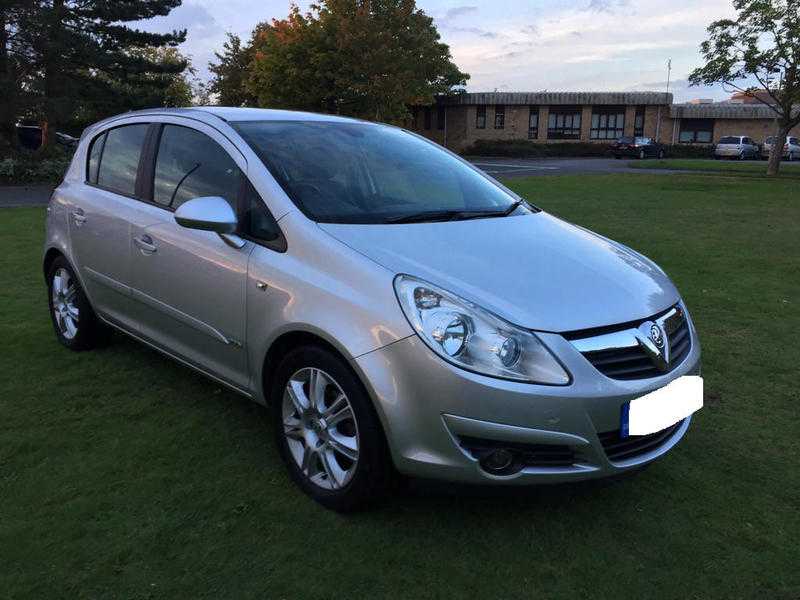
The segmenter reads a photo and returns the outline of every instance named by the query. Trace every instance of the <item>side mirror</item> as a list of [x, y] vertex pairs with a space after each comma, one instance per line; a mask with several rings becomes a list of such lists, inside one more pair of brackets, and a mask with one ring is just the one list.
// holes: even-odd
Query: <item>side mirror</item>
[[192, 229], [211, 231], [220, 234], [233, 234], [236, 230], [238, 225], [236, 215], [230, 205], [224, 198], [216, 196], [209, 196], [191, 199], [180, 205], [174, 213], [174, 219], [181, 226]]

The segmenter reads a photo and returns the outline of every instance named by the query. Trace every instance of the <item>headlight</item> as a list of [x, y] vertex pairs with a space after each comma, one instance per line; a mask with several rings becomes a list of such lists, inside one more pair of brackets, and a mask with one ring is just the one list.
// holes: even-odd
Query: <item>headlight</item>
[[489, 376], [520, 381], [554, 385], [566, 385], [570, 379], [567, 373], [534, 333], [517, 327], [473, 304], [433, 285], [406, 275], [399, 275], [395, 280], [395, 288], [400, 305], [409, 321], [425, 343], [445, 360], [465, 369]]

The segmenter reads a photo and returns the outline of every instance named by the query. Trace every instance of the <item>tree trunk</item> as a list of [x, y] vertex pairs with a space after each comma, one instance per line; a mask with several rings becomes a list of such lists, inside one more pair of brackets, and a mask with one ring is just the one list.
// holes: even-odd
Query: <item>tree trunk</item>
[[783, 119], [779, 119], [776, 123], [776, 130], [770, 154], [767, 172], [767, 176], [777, 176], [779, 172], [784, 146], [791, 127], [792, 126]]
[[61, 104], [64, 100], [63, 78], [60, 65], [61, 61], [62, 27], [64, 8], [64, 0], [53, 0], [50, 17], [48, 22], [49, 34], [44, 51], [44, 98], [45, 116], [47, 123], [46, 129], [53, 134], [45, 136], [43, 127], [42, 146], [48, 145], [53, 139], [61, 120], [63, 109]]
[[16, 90], [12, 75], [11, 63], [8, 46], [9, 42], [6, 27], [9, 23], [10, 16], [7, 9], [0, 9], [0, 90], [4, 90], [0, 98], [0, 137], [0, 151], [12, 150], [16, 145], [16, 129], [15, 98]]

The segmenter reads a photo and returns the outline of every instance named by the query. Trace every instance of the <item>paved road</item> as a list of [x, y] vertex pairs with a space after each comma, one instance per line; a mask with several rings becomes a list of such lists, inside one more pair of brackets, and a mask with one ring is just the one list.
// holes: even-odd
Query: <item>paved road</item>
[[559, 158], [537, 159], [494, 158], [484, 157], [467, 157], [472, 163], [493, 176], [498, 178], [523, 177], [542, 175], [623, 173], [635, 172], [640, 173], [669, 173], [669, 170], [643, 169], [631, 169], [628, 165], [628, 160], [616, 160], [612, 158]]
[[40, 206], [46, 205], [54, 186], [46, 185], [24, 185], [22, 186], [0, 186], [0, 207]]

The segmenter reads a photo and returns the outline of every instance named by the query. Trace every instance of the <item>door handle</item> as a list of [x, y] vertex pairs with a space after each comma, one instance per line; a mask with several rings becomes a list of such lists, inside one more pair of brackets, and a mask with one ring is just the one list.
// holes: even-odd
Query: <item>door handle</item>
[[149, 235], [145, 234], [140, 237], [134, 238], [134, 244], [140, 249], [143, 254], [153, 254], [157, 252], [157, 248], [152, 239]]
[[86, 217], [83, 209], [79, 208], [71, 213], [74, 221], [75, 225], [79, 227], [86, 222]]

